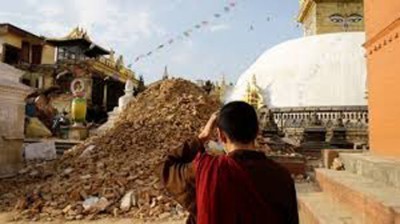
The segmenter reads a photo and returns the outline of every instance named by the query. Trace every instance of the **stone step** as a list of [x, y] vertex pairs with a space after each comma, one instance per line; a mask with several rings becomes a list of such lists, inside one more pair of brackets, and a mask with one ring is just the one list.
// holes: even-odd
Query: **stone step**
[[316, 179], [321, 187], [322, 191], [338, 202], [347, 206], [352, 209], [355, 214], [360, 214], [365, 219], [365, 223], [369, 223], [373, 224], [380, 223], [400, 223], [400, 189], [388, 186], [382, 183], [345, 171], [337, 171], [325, 169], [316, 169]]
[[320, 192], [315, 192], [311, 193], [307, 193], [299, 194], [298, 196], [299, 216], [301, 224], [359, 224], [364, 223], [361, 216], [351, 212], [349, 209], [342, 205], [337, 202], [334, 202], [326, 193]]
[[400, 188], [400, 160], [398, 160], [387, 158], [382, 158], [377, 156], [373, 156], [369, 153], [353, 154], [355, 153], [339, 153], [339, 157], [344, 164], [346, 170], [355, 174], [368, 178], [373, 179], [377, 181], [393, 187]]

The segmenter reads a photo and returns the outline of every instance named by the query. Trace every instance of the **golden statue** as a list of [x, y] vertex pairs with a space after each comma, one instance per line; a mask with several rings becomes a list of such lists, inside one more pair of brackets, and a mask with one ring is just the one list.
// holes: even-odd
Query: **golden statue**
[[248, 103], [258, 110], [260, 108], [264, 105], [264, 99], [261, 92], [260, 88], [257, 85], [257, 83], [255, 75], [253, 75], [251, 83], [249, 82], [247, 86], [245, 97], [244, 101]]

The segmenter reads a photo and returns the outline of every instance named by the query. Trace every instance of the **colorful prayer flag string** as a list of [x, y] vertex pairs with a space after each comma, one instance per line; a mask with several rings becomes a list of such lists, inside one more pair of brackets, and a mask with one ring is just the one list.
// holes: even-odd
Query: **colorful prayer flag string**
[[[134, 61], [134, 63], [136, 63], [145, 58], [150, 56], [157, 51], [162, 49], [165, 48], [166, 44], [171, 45], [177, 40], [181, 40], [185, 38], [189, 37], [192, 35], [193, 31], [192, 29], [187, 29], [186, 31], [174, 38], [169, 39], [166, 43], [162, 44], [160, 44], [152, 51], [150, 51], [146, 54], [142, 54], [136, 57]], [[232, 1], [223, 7], [223, 12], [225, 13], [229, 13], [233, 8], [237, 6], [237, 2], [236, 1]], [[200, 22], [193, 26], [194, 29], [199, 30], [204, 27], [208, 26], [211, 22], [210, 20], [204, 20]], [[222, 17], [222, 13], [214, 13], [212, 18], [218, 19]]]

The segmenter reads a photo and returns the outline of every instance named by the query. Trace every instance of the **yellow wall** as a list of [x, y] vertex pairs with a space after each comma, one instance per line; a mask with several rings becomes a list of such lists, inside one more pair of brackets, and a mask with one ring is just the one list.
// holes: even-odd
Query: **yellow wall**
[[48, 45], [44, 45], [43, 47], [42, 60], [42, 64], [54, 64], [55, 62], [55, 47]]
[[1, 38], [5, 39], [4, 40], [4, 43], [6, 43], [15, 47], [20, 48], [22, 47], [22, 38], [18, 36], [11, 34], [7, 34]]
[[[0, 36], [0, 39], [1, 49], [4, 43], [5, 43], [13, 46], [18, 48], [22, 48], [22, 41], [26, 41], [31, 43], [31, 45], [42, 44], [42, 42], [37, 40], [33, 40], [32, 38], [23, 38], [17, 35], [16, 35], [9, 33], [2, 36]], [[42, 56], [42, 64], [54, 64], [55, 62], [55, 48], [52, 46], [48, 45], [44, 45], [43, 47]], [[2, 52], [2, 48], [1, 50], [0, 52]]]

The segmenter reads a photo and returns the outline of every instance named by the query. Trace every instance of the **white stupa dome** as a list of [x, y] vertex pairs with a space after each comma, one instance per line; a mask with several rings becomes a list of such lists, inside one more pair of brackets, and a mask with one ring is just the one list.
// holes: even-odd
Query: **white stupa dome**
[[363, 105], [367, 104], [365, 97], [366, 87], [366, 60], [364, 56], [365, 52], [362, 45], [365, 41], [365, 32], [353, 32], [351, 33], [338, 33], [310, 36], [288, 41], [278, 45], [267, 51], [257, 59], [255, 63], [246, 71], [240, 77], [229, 99], [230, 100], [242, 100], [248, 84], [255, 74], [258, 85], [261, 89], [266, 104], [271, 107], [323, 106]]

